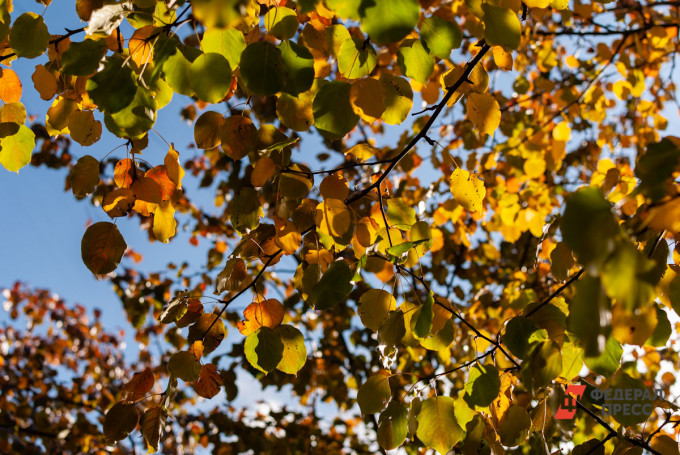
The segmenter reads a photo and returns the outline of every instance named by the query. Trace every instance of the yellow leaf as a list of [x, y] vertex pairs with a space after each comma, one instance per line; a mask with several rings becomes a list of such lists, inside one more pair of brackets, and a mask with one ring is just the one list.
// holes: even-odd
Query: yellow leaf
[[350, 148], [347, 153], [354, 155], [358, 161], [365, 161], [372, 157], [377, 153], [378, 149], [367, 143], [359, 143]]
[[658, 323], [656, 309], [653, 305], [645, 308], [638, 308], [633, 311], [625, 308], [622, 304], [618, 303], [612, 308], [612, 317], [611, 321], [612, 329], [612, 336], [618, 341], [623, 344], [631, 344], [641, 346], [651, 337]]
[[356, 80], [352, 84], [349, 96], [350, 102], [355, 113], [367, 122], [373, 122], [380, 118], [385, 110], [385, 95], [383, 87], [379, 81], [370, 77]]
[[68, 127], [72, 139], [82, 146], [89, 146], [95, 143], [100, 139], [102, 131], [102, 125], [100, 121], [95, 120], [94, 115], [92, 111], [80, 111], [76, 110], [69, 115], [68, 122]]
[[174, 149], [174, 145], [171, 145], [167, 154], [164, 159], [164, 163], [168, 177], [176, 186], [177, 190], [182, 188], [182, 179], [185, 173], [179, 161], [179, 153]]
[[17, 74], [11, 69], [0, 69], [0, 99], [5, 103], [19, 102], [22, 94], [22, 84]]
[[301, 242], [301, 235], [295, 224], [288, 220], [277, 217], [274, 217], [276, 233], [275, 243], [280, 248], [288, 255], [293, 254], [298, 250]]
[[275, 162], [271, 158], [263, 157], [258, 160], [255, 164], [253, 171], [251, 175], [251, 182], [254, 187], [259, 188], [265, 185], [274, 175], [276, 171], [277, 167]]
[[501, 114], [499, 105], [495, 98], [489, 93], [470, 93], [466, 104], [468, 116], [477, 129], [486, 134], [492, 135], [499, 125], [501, 118]]
[[524, 162], [523, 168], [525, 173], [527, 177], [535, 179], [540, 177], [544, 174], [546, 167], [545, 161], [542, 157], [537, 155], [538, 156], [533, 156]]
[[556, 125], [552, 132], [552, 135], [555, 140], [567, 142], [570, 138], [571, 133], [571, 129], [567, 122], [561, 122]]
[[153, 48], [154, 40], [149, 38], [155, 32], [155, 27], [151, 25], [147, 25], [135, 31], [129, 41], [129, 45], [128, 46], [130, 55], [132, 59], [140, 69], [152, 61]]
[[275, 328], [282, 323], [284, 314], [284, 307], [277, 299], [268, 299], [261, 302], [252, 302], [244, 311], [244, 320], [238, 323], [238, 328], [241, 334], [246, 336], [256, 331], [262, 327]]
[[68, 98], [60, 97], [53, 102], [51, 107], [47, 110], [46, 121], [45, 125], [48, 133], [52, 136], [56, 136], [60, 134], [68, 134], [68, 120], [70, 116], [77, 108], [77, 102]]
[[349, 189], [347, 180], [342, 176], [331, 174], [324, 178], [320, 185], [319, 190], [324, 199], [334, 199], [343, 200], [349, 195]]
[[171, 237], [175, 235], [177, 222], [174, 218], [175, 209], [169, 201], [163, 201], [157, 208], [154, 213], [153, 232], [157, 240], [161, 241], [163, 243], [167, 243]]
[[473, 212], [482, 210], [482, 205], [486, 192], [484, 184], [477, 176], [476, 174], [472, 174], [468, 171], [458, 168], [451, 174], [451, 191], [456, 201], [466, 209]]
[[653, 207], [643, 215], [645, 224], [655, 230], [660, 231], [667, 230], [675, 234], [680, 233], [680, 198], [675, 198], [663, 204]]
[[109, 216], [114, 217], [119, 217], [126, 216], [131, 211], [136, 199], [132, 190], [128, 188], [118, 188], [106, 194], [103, 199], [102, 206], [103, 210], [106, 211]]
[[348, 232], [351, 227], [352, 218], [351, 213], [343, 201], [335, 199], [327, 199], [318, 205], [315, 217], [317, 228], [322, 233], [336, 237], [341, 237]]
[[529, 8], [545, 8], [551, 4], [550, 0], [528, 0], [524, 2]]
[[37, 65], [32, 76], [33, 84], [43, 100], [51, 100], [57, 92], [58, 86], [58, 81], [54, 74], [53, 74], [42, 65]]
[[513, 69], [513, 62], [512, 53], [506, 50], [501, 46], [493, 46], [493, 56], [495, 64], [501, 69], [508, 71]]

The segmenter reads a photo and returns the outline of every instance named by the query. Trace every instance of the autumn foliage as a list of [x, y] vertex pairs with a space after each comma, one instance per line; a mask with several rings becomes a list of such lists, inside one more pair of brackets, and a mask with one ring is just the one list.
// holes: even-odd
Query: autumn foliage
[[[140, 450], [167, 453], [380, 453], [399, 448], [403, 453], [530, 454], [678, 454], [678, 316], [680, 312], [680, 184], [680, 149], [676, 67], [680, 5], [677, 1], [505, 0], [91, 0], [26, 2], [34, 12], [17, 13], [17, 1], [0, 0], [0, 164], [11, 173], [31, 165], [63, 174], [67, 191], [95, 206], [97, 215], [82, 234], [82, 265], [113, 286], [140, 350], [139, 358], [124, 357], [123, 334], [111, 332], [99, 314], [63, 301], [26, 277], [25, 283], [1, 283], [9, 322], [0, 326], [0, 453], [126, 453]], [[120, 233], [121, 224], [139, 225], [153, 242], [210, 245], [202, 264], [170, 264], [163, 272], [142, 269], [135, 246]], [[291, 395], [281, 409], [258, 410], [230, 405], [239, 397], [237, 377]], [[630, 406], [641, 403], [642, 391], [654, 391], [645, 413], [604, 412], [608, 403], [596, 398], [613, 390]], [[193, 143], [155, 127], [161, 108], [191, 124]], [[45, 23], [43, 9], [67, 7], [73, 19], [70, 24]], [[52, 105], [44, 113], [22, 103], [22, 94], [33, 90]], [[32, 77], [23, 77], [12, 64], [32, 59]], [[556, 418], [566, 402], [577, 409], [572, 419]], [[102, 137], [114, 137], [120, 146], [111, 151], [100, 147]], [[580, 398], [564, 396], [569, 385], [586, 386]], [[149, 135], [161, 136], [165, 149], [149, 147]], [[203, 195], [185, 190], [191, 180]]]

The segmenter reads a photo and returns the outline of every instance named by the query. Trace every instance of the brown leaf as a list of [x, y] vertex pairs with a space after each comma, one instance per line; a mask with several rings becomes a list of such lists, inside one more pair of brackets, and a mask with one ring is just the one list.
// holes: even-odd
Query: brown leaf
[[131, 380], [122, 387], [123, 397], [123, 401], [135, 402], [142, 398], [148, 393], [150, 392], [154, 384], [154, 375], [150, 368], [146, 368], [143, 372], [134, 374]]

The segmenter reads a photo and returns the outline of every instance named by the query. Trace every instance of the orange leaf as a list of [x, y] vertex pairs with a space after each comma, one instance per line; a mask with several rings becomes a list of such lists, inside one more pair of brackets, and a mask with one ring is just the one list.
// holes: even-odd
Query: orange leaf
[[58, 82], [56, 76], [49, 71], [44, 65], [37, 65], [32, 76], [33, 84], [43, 100], [51, 100], [57, 92], [58, 86]]
[[134, 179], [134, 175], [136, 167], [131, 159], [127, 158], [121, 160], [115, 165], [114, 172], [114, 180], [116, 184], [119, 188], [129, 188], [132, 184]]
[[155, 27], [151, 25], [147, 25], [142, 27], [135, 31], [129, 41], [129, 45], [128, 46], [131, 58], [137, 65], [140, 68], [147, 64], [152, 60], [153, 46], [153, 40], [149, 40], [152, 34], [155, 30]]
[[274, 217], [276, 233], [275, 244], [283, 250], [285, 254], [294, 254], [300, 246], [301, 240], [301, 235], [295, 224], [288, 220], [279, 218], [280, 217]]
[[131, 380], [122, 387], [123, 397], [123, 401], [129, 401], [134, 402], [144, 397], [152, 388], [154, 384], [154, 376], [150, 368], [146, 368], [143, 372], [134, 374]]
[[5, 103], [19, 102], [22, 94], [22, 84], [17, 74], [12, 69], [0, 69], [0, 99]]
[[130, 188], [133, 192], [136, 198], [134, 206], [134, 210], [144, 216], [149, 216], [156, 210], [157, 206], [161, 203], [162, 197], [161, 189], [157, 182], [151, 178], [147, 177], [142, 177], [134, 181]]
[[238, 323], [238, 328], [242, 335], [247, 335], [253, 333], [263, 326], [271, 328], [274, 328], [281, 324], [283, 319], [284, 309], [281, 303], [275, 299], [269, 299], [262, 302], [252, 302], [244, 311], [245, 320]]
[[221, 133], [221, 138], [222, 146], [226, 154], [234, 160], [238, 160], [244, 158], [249, 152], [254, 151], [257, 145], [257, 129], [254, 125], [251, 120], [246, 117], [245, 116], [232, 116], [226, 119], [223, 125]]
[[169, 150], [164, 159], [164, 163], [168, 177], [176, 186], [176, 188], [181, 189], [182, 187], [182, 179], [185, 173], [185, 172], [180, 163], [179, 158], [179, 153], [174, 149], [174, 145], [171, 145]]
[[211, 398], [218, 394], [223, 383], [220, 374], [218, 373], [216, 365], [212, 364], [206, 364], [202, 366], [199, 379], [193, 383], [193, 388], [199, 396], [206, 398]]
[[172, 196], [177, 187], [177, 186], [169, 176], [167, 169], [165, 165], [159, 165], [161, 166], [156, 166], [145, 173], [145, 176], [150, 178], [154, 180], [159, 186], [161, 191], [161, 199], [164, 201], [169, 200]]

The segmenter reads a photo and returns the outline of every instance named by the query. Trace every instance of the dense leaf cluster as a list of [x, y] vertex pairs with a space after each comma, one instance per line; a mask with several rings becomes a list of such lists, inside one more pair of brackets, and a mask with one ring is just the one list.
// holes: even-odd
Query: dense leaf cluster
[[[0, 0], [0, 164], [13, 173], [28, 165], [67, 169], [66, 188], [99, 208], [101, 217], [83, 232], [81, 255], [88, 270], [113, 284], [143, 352], [131, 368], [122, 363], [118, 340], [101, 323], [46, 292], [15, 286], [5, 292], [11, 318], [29, 321], [28, 329], [0, 328], [0, 453], [47, 452], [77, 453], [134, 449], [140, 432], [147, 450], [181, 454], [204, 446], [216, 453], [372, 453], [400, 448], [408, 453], [556, 453], [679, 453], [673, 395], [678, 362], [676, 322], [680, 313], [680, 253], [674, 242], [680, 232], [680, 140], [664, 131], [678, 126], [675, 76], [680, 4], [673, 2], [529, 0], [75, 0], [75, 13], [87, 26], [58, 35], [36, 11], [17, 14], [11, 0]], [[136, 268], [139, 256], [120, 234], [119, 223], [139, 223], [153, 241], [174, 242], [183, 227], [193, 244], [210, 243], [205, 264], [168, 264], [168, 270], [149, 274]], [[604, 404], [585, 393], [572, 420], [555, 419], [569, 384], [586, 385], [586, 389], [662, 390], [667, 398], [654, 400], [651, 413], [600, 415]], [[238, 397], [237, 374], [292, 393], [301, 406], [258, 412], [222, 406]], [[171, 132], [153, 130], [160, 109], [176, 109], [179, 113], [193, 128], [194, 144], [179, 144]], [[52, 106], [31, 121], [21, 99], [32, 86]], [[185, 179], [198, 180], [215, 204], [207, 210], [183, 187]], [[10, 68], [14, 60], [36, 59], [31, 82]], [[97, 148], [103, 133], [120, 139], [121, 148], [111, 152]], [[333, 419], [316, 408], [318, 402], [333, 402], [339, 414]], [[162, 134], [167, 150], [151, 150], [148, 134]], [[71, 140], [92, 151], [76, 158], [69, 150]], [[233, 303], [244, 295], [252, 302], [239, 311]], [[226, 339], [235, 328], [239, 340]]]

